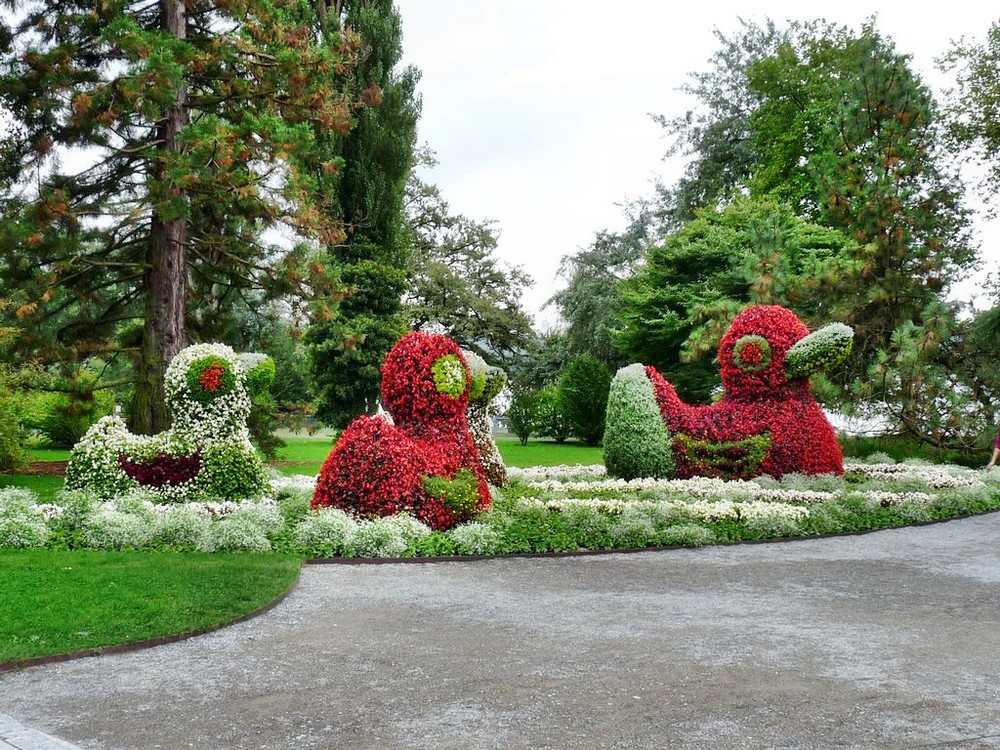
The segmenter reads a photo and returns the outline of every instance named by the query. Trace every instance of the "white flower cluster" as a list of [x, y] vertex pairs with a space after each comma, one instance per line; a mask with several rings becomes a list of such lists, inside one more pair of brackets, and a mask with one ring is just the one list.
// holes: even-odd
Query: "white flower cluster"
[[51, 533], [47, 523], [46, 512], [36, 504], [36, 494], [24, 488], [8, 487], [0, 489], [0, 548], [26, 548], [41, 547], [45, 545]]
[[693, 500], [687, 501], [669, 498], [658, 500], [639, 500], [592, 498], [568, 498], [543, 501], [524, 500], [520, 502], [563, 512], [574, 509], [584, 509], [616, 516], [634, 509], [652, 510], [662, 515], [666, 510], [697, 520], [713, 522], [724, 520], [742, 521], [779, 518], [794, 521], [799, 521], [809, 516], [809, 510], [805, 507], [753, 500], [738, 502], [727, 500]]
[[845, 470], [861, 474], [867, 479], [879, 481], [890, 481], [904, 479], [914, 479], [926, 483], [930, 488], [941, 489], [979, 486], [983, 483], [974, 471], [957, 467], [944, 468], [931, 465], [902, 463], [898, 464], [870, 464], [855, 462], [845, 462]]
[[602, 465], [559, 465], [550, 467], [540, 466], [524, 468], [516, 467], [508, 467], [508, 474], [511, 479], [526, 482], [545, 480], [568, 481], [579, 478], [594, 478], [606, 476], [606, 468]]
[[[176, 503], [202, 496], [234, 498], [259, 496], [266, 488], [264, 468], [251, 442], [247, 422], [251, 407], [244, 366], [240, 358], [230, 347], [220, 344], [197, 344], [184, 349], [173, 358], [165, 374], [165, 389], [173, 420], [172, 428], [155, 436], [133, 435], [120, 417], [104, 417], [93, 425], [72, 450], [66, 476], [66, 488], [92, 490], [105, 499], [114, 498], [138, 488], [139, 484], [120, 467], [119, 458], [124, 457], [134, 463], [141, 463], [162, 455], [179, 458], [201, 453], [198, 471], [186, 481], [172, 481], [152, 489], [161, 501]], [[189, 379], [198, 362], [206, 359], [220, 360], [233, 375], [230, 389], [204, 402], [192, 393]]]
[[558, 481], [549, 479], [526, 482], [526, 487], [543, 492], [598, 492], [610, 494], [623, 494], [645, 492], [655, 492], [673, 496], [701, 498], [735, 498], [777, 503], [795, 503], [812, 504], [830, 501], [835, 494], [823, 491], [776, 488], [739, 480], [727, 481], [717, 478], [695, 477], [688, 479], [674, 479], [670, 480], [644, 478], [629, 480], [618, 479]]
[[870, 490], [866, 492], [849, 493], [855, 497], [859, 497], [873, 503], [886, 507], [910, 504], [928, 505], [933, 502], [935, 498], [933, 494], [922, 492], [897, 492], [878, 490]]
[[308, 494], [310, 495], [314, 493], [318, 477], [313, 475], [293, 475], [289, 476], [279, 475], [277, 476], [272, 476], [269, 481], [273, 493], [277, 495], [286, 494]]

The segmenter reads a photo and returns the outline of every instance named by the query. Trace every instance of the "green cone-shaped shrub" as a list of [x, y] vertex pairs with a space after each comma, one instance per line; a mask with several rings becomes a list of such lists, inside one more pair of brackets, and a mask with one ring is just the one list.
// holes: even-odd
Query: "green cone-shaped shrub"
[[606, 425], [603, 442], [605, 466], [610, 475], [626, 479], [645, 477], [665, 478], [673, 476], [675, 468], [671, 447], [671, 439], [656, 401], [652, 385], [642, 364], [637, 363], [619, 369], [611, 383], [607, 406]]

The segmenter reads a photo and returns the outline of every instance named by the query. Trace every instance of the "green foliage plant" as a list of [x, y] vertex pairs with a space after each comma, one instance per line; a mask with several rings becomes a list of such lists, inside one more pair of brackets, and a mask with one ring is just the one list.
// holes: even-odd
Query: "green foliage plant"
[[431, 372], [437, 391], [456, 399], [465, 392], [467, 386], [466, 377], [466, 369], [457, 355], [449, 354], [438, 358], [431, 367]]
[[559, 382], [558, 401], [562, 410], [573, 433], [587, 445], [594, 446], [598, 445], [605, 431], [605, 422], [611, 377], [605, 364], [592, 355], [582, 354], [572, 359]]
[[603, 439], [604, 462], [610, 475], [628, 480], [640, 477], [666, 478], [672, 476], [675, 470], [670, 436], [655, 397], [652, 385], [642, 364], [636, 363], [619, 369], [610, 385], [607, 408], [606, 427]]
[[547, 384], [538, 391], [534, 404], [534, 434], [552, 439], [557, 443], [563, 443], [573, 436], [573, 431], [565, 407], [565, 403], [561, 400], [559, 384]]
[[14, 379], [10, 370], [6, 365], [0, 364], [0, 473], [8, 473], [23, 468], [27, 461], [27, 454], [24, 447], [24, 436], [20, 416], [20, 403], [12, 388]]
[[535, 433], [536, 427], [537, 392], [525, 389], [515, 389], [513, 395], [511, 403], [507, 411], [508, 424], [512, 432], [518, 439], [522, 446], [527, 445], [529, 438]]
[[786, 352], [785, 369], [789, 379], [807, 377], [831, 369], [846, 359], [852, 351], [854, 336], [852, 327], [839, 323], [832, 323], [814, 332], [796, 343]]
[[453, 479], [440, 476], [425, 476], [422, 481], [423, 488], [430, 495], [442, 501], [444, 506], [463, 517], [470, 517], [479, 501], [478, 479], [469, 469], [458, 469]]
[[685, 464], [696, 467], [698, 475], [709, 477], [719, 477], [725, 479], [744, 479], [756, 476], [771, 447], [771, 438], [769, 434], [754, 435], [735, 441], [710, 441], [698, 440], [687, 435], [679, 433], [674, 438], [674, 448]]

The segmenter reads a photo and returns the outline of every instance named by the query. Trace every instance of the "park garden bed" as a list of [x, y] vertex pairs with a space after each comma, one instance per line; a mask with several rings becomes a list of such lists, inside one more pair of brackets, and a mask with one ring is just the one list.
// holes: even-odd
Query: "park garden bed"
[[918, 461], [895, 463], [883, 456], [847, 463], [844, 475], [761, 477], [746, 482], [709, 479], [624, 481], [606, 476], [603, 465], [512, 468], [510, 486], [495, 492], [490, 510], [447, 531], [434, 531], [408, 515], [359, 520], [337, 509], [310, 509], [316, 479], [312, 476], [271, 474], [269, 493], [239, 502], [203, 501], [163, 504], [150, 492], [137, 491], [106, 501], [89, 492], [62, 490], [45, 503], [30, 488], [0, 488], [0, 548], [44, 548], [58, 550], [168, 550], [182, 552], [276, 552], [310, 558], [401, 558], [638, 549], [650, 547], [692, 546], [856, 532], [943, 520], [1000, 509], [1000, 476], [960, 467], [933, 465]]

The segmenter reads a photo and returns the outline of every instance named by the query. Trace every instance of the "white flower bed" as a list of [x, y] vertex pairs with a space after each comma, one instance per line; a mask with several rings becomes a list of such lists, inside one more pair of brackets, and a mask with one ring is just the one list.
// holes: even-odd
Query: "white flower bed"
[[[426, 525], [409, 516], [359, 520], [337, 509], [310, 510], [316, 477], [273, 475], [266, 496], [253, 499], [164, 503], [157, 493], [133, 488], [106, 502], [93, 491], [63, 490], [53, 502], [39, 503], [34, 493], [24, 488], [0, 488], [0, 548], [43, 547], [71, 537], [74, 545], [102, 549], [162, 549], [269, 552], [275, 548], [314, 557], [396, 557], [409, 554], [481, 554], [547, 549], [546, 528], [563, 549], [710, 544], [721, 539], [768, 538], [856, 528], [836, 525], [836, 518], [890, 509], [901, 522], [922, 521], [988, 507], [979, 501], [1000, 498], [1000, 474], [920, 464], [848, 464], [846, 478], [794, 476], [737, 481], [703, 478], [683, 480], [608, 479], [602, 466], [560, 466], [510, 470], [510, 499], [495, 498], [494, 509], [437, 537]], [[517, 535], [526, 533], [534, 539], [529, 543]]]

